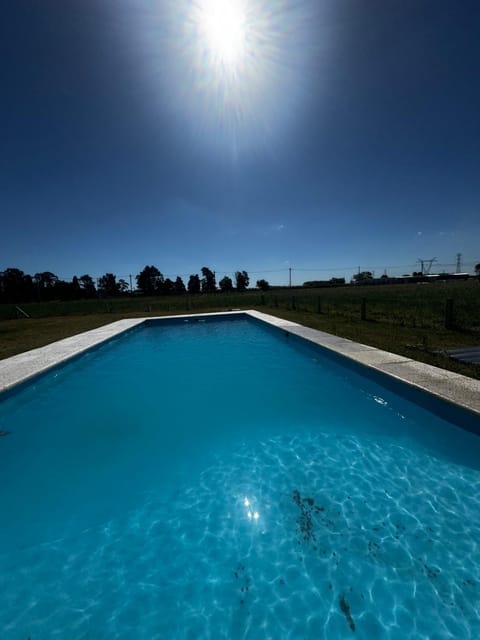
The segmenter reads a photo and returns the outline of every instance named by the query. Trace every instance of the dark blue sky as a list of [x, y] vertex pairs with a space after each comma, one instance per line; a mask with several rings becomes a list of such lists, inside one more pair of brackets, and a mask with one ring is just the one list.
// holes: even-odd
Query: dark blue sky
[[75, 2], [14, 0], [4, 3], [0, 28], [1, 66], [0, 210], [1, 214], [0, 268], [17, 267], [29, 273], [49, 270], [64, 278], [85, 273], [98, 277], [109, 270], [122, 277], [137, 273], [147, 264], [154, 264], [167, 276], [188, 275], [207, 265], [222, 275], [241, 268], [273, 282], [286, 282], [289, 267], [293, 267], [294, 281], [352, 275], [357, 266], [392, 273], [411, 272], [417, 259], [437, 257], [441, 265], [454, 263], [457, 252], [462, 253], [465, 270], [480, 260], [480, 3], [465, 1], [379, 0], [251, 1], [246, 28], [252, 31], [246, 56], [236, 72], [215, 68], [198, 39], [194, 10], [206, 0], [84, 0]]

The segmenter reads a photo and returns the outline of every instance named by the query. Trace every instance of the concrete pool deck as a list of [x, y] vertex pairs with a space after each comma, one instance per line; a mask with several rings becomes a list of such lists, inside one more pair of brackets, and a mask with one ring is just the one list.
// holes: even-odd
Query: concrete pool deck
[[185, 319], [193, 317], [210, 317], [234, 315], [246, 315], [266, 323], [325, 348], [354, 362], [391, 377], [419, 390], [427, 392], [441, 399], [469, 410], [480, 417], [480, 381], [369, 346], [365, 345], [254, 310], [210, 313], [126, 319], [115, 322], [0, 361], [0, 394], [75, 356], [149, 320], [160, 320]]

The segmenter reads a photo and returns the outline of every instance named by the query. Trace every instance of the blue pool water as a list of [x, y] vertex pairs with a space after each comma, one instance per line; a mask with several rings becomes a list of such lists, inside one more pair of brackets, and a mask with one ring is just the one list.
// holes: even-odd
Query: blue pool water
[[480, 635], [480, 438], [446, 421], [300, 341], [246, 319], [143, 326], [47, 374], [0, 402], [0, 429], [12, 432], [0, 440], [0, 636], [1, 640], [218, 639], [478, 639]]

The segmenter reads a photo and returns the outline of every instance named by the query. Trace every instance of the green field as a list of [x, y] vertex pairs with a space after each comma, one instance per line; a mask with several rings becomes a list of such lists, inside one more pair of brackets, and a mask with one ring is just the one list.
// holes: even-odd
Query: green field
[[[226, 294], [222, 293], [145, 298], [135, 296], [115, 299], [24, 304], [22, 308], [31, 318], [19, 318], [14, 305], [0, 305], [0, 358], [4, 358], [73, 334], [125, 317], [146, 316], [253, 308], [315, 328], [452, 370], [480, 379], [480, 366], [459, 363], [440, 353], [445, 349], [480, 345], [480, 282], [473, 280], [458, 282], [307, 289], [276, 289], [265, 292], [254, 291]], [[451, 309], [450, 316], [446, 310], [449, 305]]]

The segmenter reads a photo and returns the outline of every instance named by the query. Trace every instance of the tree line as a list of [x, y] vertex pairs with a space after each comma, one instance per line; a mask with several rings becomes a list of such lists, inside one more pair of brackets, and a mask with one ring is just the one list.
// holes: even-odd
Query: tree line
[[[95, 280], [90, 275], [74, 276], [71, 281], [62, 280], [52, 272], [42, 272], [30, 275], [17, 268], [8, 268], [0, 273], [0, 303], [40, 302], [57, 300], [64, 301], [125, 296], [133, 293], [144, 296], [156, 296], [194, 294], [221, 292], [246, 291], [250, 282], [248, 274], [245, 270], [235, 272], [234, 281], [227, 274], [217, 284], [215, 272], [207, 267], [201, 268], [201, 275], [191, 274], [186, 285], [179, 275], [175, 280], [164, 277], [157, 267], [148, 264], [135, 278], [137, 288], [133, 292], [131, 284], [111, 273], [107, 273]], [[257, 280], [257, 287], [266, 291], [269, 287], [267, 280]]]

